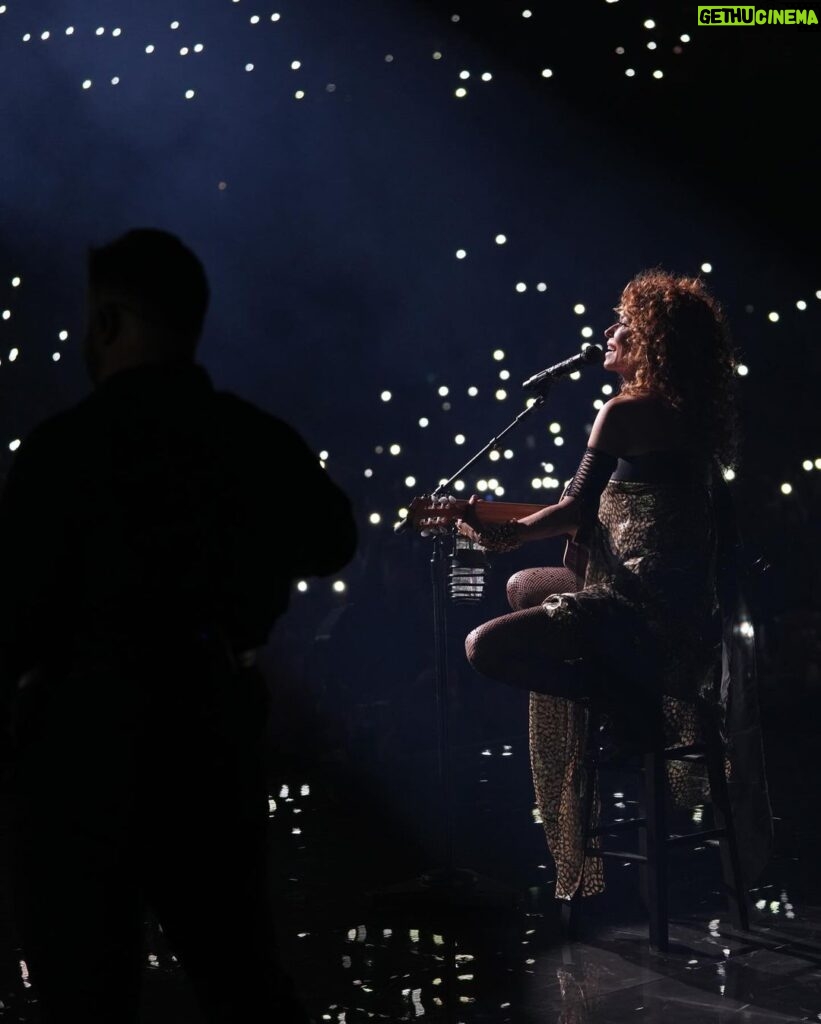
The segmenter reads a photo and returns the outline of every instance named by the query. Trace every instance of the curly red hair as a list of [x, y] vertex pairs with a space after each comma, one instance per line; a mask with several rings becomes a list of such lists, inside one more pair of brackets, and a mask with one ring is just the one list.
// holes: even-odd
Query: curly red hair
[[616, 311], [626, 322], [630, 330], [627, 340], [627, 355], [635, 372], [631, 381], [622, 381], [621, 394], [631, 394], [648, 390], [656, 391], [685, 416], [691, 435], [702, 450], [716, 458], [722, 467], [729, 468], [735, 464], [738, 450], [738, 432], [735, 387], [736, 355], [722, 308], [700, 279], [677, 275], [656, 268], [641, 272], [625, 286]]

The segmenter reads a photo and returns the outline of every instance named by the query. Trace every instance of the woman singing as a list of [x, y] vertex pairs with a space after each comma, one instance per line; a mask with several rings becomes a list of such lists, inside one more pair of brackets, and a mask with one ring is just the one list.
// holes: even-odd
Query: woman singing
[[601, 859], [582, 857], [580, 816], [586, 710], [577, 699], [595, 694], [615, 720], [643, 719], [646, 727], [664, 728], [668, 740], [693, 740], [696, 729], [695, 700], [715, 702], [720, 674], [721, 628], [716, 589], [716, 527], [713, 492], [722, 484], [721, 471], [733, 465], [736, 447], [733, 350], [721, 308], [699, 280], [650, 269], [627, 283], [616, 311], [619, 319], [605, 331], [607, 346], [604, 368], [620, 377], [620, 393], [604, 405], [594, 423], [581, 463], [560, 501], [518, 521], [482, 528], [477, 517], [459, 522], [459, 531], [491, 550], [502, 551], [561, 534], [583, 542], [589, 555], [583, 583], [567, 568], [534, 568], [513, 574], [506, 589], [513, 612], [482, 624], [466, 638], [467, 659], [484, 675], [530, 691], [530, 746], [537, 800], [557, 868], [557, 897], [570, 899], [581, 883], [583, 895], [602, 890]]

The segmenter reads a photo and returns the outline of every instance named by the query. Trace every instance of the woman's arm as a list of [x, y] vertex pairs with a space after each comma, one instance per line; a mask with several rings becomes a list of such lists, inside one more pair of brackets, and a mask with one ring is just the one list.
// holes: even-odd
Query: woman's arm
[[[469, 512], [456, 525], [460, 533], [490, 549], [510, 550], [525, 542], [565, 534], [575, 537], [576, 531], [589, 514], [597, 509], [600, 495], [615, 465], [617, 454], [626, 450], [632, 421], [629, 399], [616, 396], [605, 404], [599, 412], [592, 428], [585, 454], [565, 497], [558, 502], [519, 520], [482, 529], [475, 517]], [[478, 500], [473, 496], [470, 503], [474, 504]]]
[[631, 421], [628, 399], [617, 396], [607, 402], [598, 413], [588, 440], [586, 452], [567, 494], [557, 503], [518, 521], [522, 540], [539, 540], [562, 534], [574, 536], [591, 504], [597, 507], [600, 494], [611, 472], [618, 452], [625, 450]]
[[540, 540], [563, 534], [575, 535], [576, 530], [580, 524], [579, 504], [574, 497], [563, 497], [558, 503], [546, 507], [537, 512], [518, 520], [519, 536], [522, 541]]
[[503, 551], [512, 550], [528, 541], [543, 539], [562, 534], [574, 535], [580, 522], [578, 504], [573, 497], [564, 497], [557, 504], [546, 507], [524, 518], [503, 523], [483, 526], [473, 510], [482, 499], [473, 494], [463, 517], [455, 522], [459, 533], [489, 550]]

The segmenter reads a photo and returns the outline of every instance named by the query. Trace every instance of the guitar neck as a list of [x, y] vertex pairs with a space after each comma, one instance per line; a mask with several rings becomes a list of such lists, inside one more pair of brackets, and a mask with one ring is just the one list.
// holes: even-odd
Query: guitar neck
[[543, 509], [545, 504], [502, 502], [481, 502], [476, 508], [477, 516], [480, 522], [491, 524], [504, 522], [514, 519], [521, 519]]

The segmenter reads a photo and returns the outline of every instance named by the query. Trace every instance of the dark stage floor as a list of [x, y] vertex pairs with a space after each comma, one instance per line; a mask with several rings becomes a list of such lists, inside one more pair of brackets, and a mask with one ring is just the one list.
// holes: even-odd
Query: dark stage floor
[[[369, 894], [381, 887], [410, 878], [435, 860], [435, 850], [422, 848], [416, 838], [434, 833], [435, 770], [431, 752], [362, 761], [357, 769], [349, 761], [311, 755], [281, 768], [271, 821], [273, 868], [283, 955], [316, 1020], [356, 1024], [367, 1021], [528, 1022], [611, 1024], [628, 1020], [671, 1023], [821, 1021], [821, 890], [816, 871], [821, 843], [814, 787], [797, 781], [815, 778], [816, 741], [810, 716], [782, 707], [766, 709], [770, 782], [777, 827], [776, 854], [754, 893], [754, 931], [743, 936], [728, 926], [721, 896], [717, 849], [674, 853], [671, 882], [672, 942], [668, 955], [649, 953], [635, 867], [609, 862], [608, 892], [585, 902], [581, 940], [562, 945], [552, 888], [552, 868], [533, 811], [524, 735], [456, 744], [455, 769], [457, 860], [521, 893], [521, 909], [450, 917], [413, 906], [402, 910], [378, 908]], [[150, 955], [145, 969], [144, 1022], [183, 1024], [199, 1020], [183, 978], [155, 931], [149, 930]], [[6, 937], [0, 1020], [38, 1020]], [[608, 776], [603, 784], [611, 816], [627, 815], [633, 794], [626, 776]], [[76, 970], [93, 970], [94, 951], [79, 950]]]

